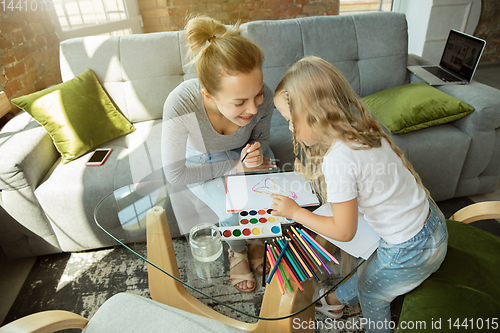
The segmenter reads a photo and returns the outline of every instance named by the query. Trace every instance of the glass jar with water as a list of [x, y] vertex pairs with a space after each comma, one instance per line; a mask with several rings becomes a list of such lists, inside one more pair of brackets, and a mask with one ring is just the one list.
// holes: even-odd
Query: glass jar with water
[[223, 249], [222, 245], [220, 232], [216, 226], [211, 224], [204, 223], [195, 226], [191, 229], [190, 234], [189, 241], [191, 248], [192, 253], [194, 258], [202, 262], [210, 262], [216, 260], [221, 254]]

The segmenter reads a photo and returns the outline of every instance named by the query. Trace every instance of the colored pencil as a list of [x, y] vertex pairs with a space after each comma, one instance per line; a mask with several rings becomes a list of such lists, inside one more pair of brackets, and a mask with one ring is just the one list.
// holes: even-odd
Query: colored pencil
[[309, 265], [310, 268], [314, 270], [319, 270], [320, 274], [323, 273], [319, 265], [318, 266], [315, 262], [306, 251], [300, 243], [296, 238], [296, 236], [291, 233], [290, 230], [287, 230], [288, 235], [289, 233], [290, 238], [297, 249], [299, 253], [305, 260]]
[[[247, 152], [241, 161], [242, 164], [248, 155], [249, 153], [247, 150]], [[257, 142], [257, 141], [260, 137], [262, 134], [261, 132], [258, 137], [254, 140], [254, 143]]]
[[293, 226], [291, 228], [294, 233], [295, 234], [297, 235], [297, 239], [303, 244], [305, 249], [310, 253], [312, 257], [318, 264], [319, 265], [321, 265], [321, 263], [315, 255], [311, 250], [310, 248], [304, 241], [300, 235], [295, 229]]
[[266, 264], [267, 246], [267, 239], [264, 243], [264, 251], [263, 264], [262, 281], [262, 287], [264, 287], [266, 286], [265, 282], [266, 272], [266, 268], [267, 262]]
[[[301, 290], [302, 292], [303, 288], [295, 275], [295, 274], [291, 268], [289, 266], [285, 260], [283, 262], [283, 264], [290, 274], [290, 275], [294, 281], [297, 285], [299, 289], [300, 290]], [[280, 252], [277, 247], [276, 250], [276, 252], [279, 256], [280, 254]], [[293, 292], [292, 290], [289, 291]], [[284, 259], [286, 258], [282, 258]]]
[[306, 235], [301, 229], [297, 228], [297, 230], [308, 242], [311, 245], [329, 261], [332, 261], [331, 257], [329, 256], [322, 250], [320, 248], [317, 244], [312, 242], [312, 240], [309, 235]]
[[[298, 259], [293, 252], [292, 243], [289, 243], [288, 251], [286, 253], [289, 257], [289, 258], [294, 265], [296, 272], [298, 275], [298, 277], [301, 282], [304, 281], [309, 278], [307, 274], [303, 268], [302, 267]], [[281, 240], [279, 244], [282, 244]]]
[[302, 259], [298, 252], [297, 251], [293, 246], [293, 243], [291, 248], [297, 259], [300, 263], [306, 274], [308, 279], [314, 276], [312, 274], [305, 263]]
[[[292, 274], [294, 278], [294, 280], [298, 280], [299, 278], [297, 274], [296, 269], [294, 266], [294, 263], [291, 262], [289, 258], [289, 247], [288, 249], [285, 253], [284, 257], [282, 259], [290, 269], [289, 268], [290, 274]], [[281, 254], [282, 248], [282, 246], [275, 240], [272, 241], [274, 242], [277, 252], [278, 250]]]
[[[282, 257], [285, 252], [285, 251], [283, 251], [281, 255], [281, 256], [276, 259], [276, 263], [275, 266], [271, 272], [267, 282], [269, 285], [269, 283], [271, 280], [273, 275], [277, 270], [279, 266], [279, 263]], [[278, 277], [280, 277], [280, 273], [278, 270]], [[271, 251], [274, 249], [272, 248], [274, 247], [270, 246]], [[287, 244], [285, 244], [284, 250], [285, 250]], [[285, 281], [281, 279], [282, 284]]]
[[292, 292], [293, 292], [285, 273], [282, 267], [282, 263], [284, 263], [284, 261], [279, 262], [281, 257], [282, 259], [283, 255], [281, 254], [278, 255], [275, 248], [273, 247], [271, 247], [271, 249], [276, 260], [278, 268], [279, 268], [281, 274], [284, 281], [287, 286], [289, 291]]
[[279, 270], [278, 269], [278, 264], [276, 260], [273, 255], [272, 246], [273, 245], [268, 245], [268, 251], [270, 254], [273, 264], [273, 269], [272, 269], [270, 274], [268, 277], [267, 284], [269, 284], [274, 274], [275, 272], [277, 276], [280, 283], [283, 284], [284, 282], [284, 281]]
[[339, 263], [335, 257], [327, 251], [325, 250], [323, 246], [322, 246], [311, 236], [303, 229], [298, 229], [300, 233], [301, 232], [302, 233], [309, 239], [313, 242], [313, 246], [314, 244], [322, 254], [330, 261], [332, 261], [333, 260], [336, 264], [340, 264]]
[[[309, 270], [307, 271], [310, 272], [310, 276], [313, 277], [318, 282], [320, 281], [319, 277], [315, 274], [313, 267], [312, 268], [306, 260], [303, 260], [304, 264], [305, 264], [305, 268]], [[298, 251], [297, 250], [297, 255], [300, 257], [302, 257], [302, 254]], [[298, 247], [299, 249], [301, 248], [299, 247]]]
[[301, 236], [306, 244], [308, 245], [310, 250], [313, 252], [316, 257], [321, 263], [324, 267], [328, 274], [330, 274], [332, 273], [325, 263], [323, 261], [318, 253], [316, 253], [315, 249], [305, 236], [301, 235]]
[[[282, 295], [284, 295], [285, 292], [284, 291], [283, 287], [280, 282], [279, 279], [275, 279], [278, 285]], [[269, 249], [267, 252], [268, 259], [272, 266], [274, 267], [274, 265], [273, 260]]]
[[298, 247], [300, 251], [300, 252], [304, 257], [308, 259], [309, 264], [314, 270], [318, 270], [321, 275], [323, 272], [320, 266], [321, 265], [318, 265], [304, 247], [304, 246], [301, 242], [297, 240], [297, 236], [295, 235], [294, 234], [292, 238], [298, 243]]

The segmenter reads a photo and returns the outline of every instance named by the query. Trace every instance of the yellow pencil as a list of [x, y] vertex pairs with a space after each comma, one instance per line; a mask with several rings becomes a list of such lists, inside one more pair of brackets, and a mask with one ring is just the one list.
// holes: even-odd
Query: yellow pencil
[[302, 238], [298, 233], [292, 225], [291, 228], [294, 233], [295, 233], [298, 239], [304, 246], [306, 250], [310, 253], [312, 257], [316, 262], [319, 266], [322, 266], [321, 262], [319, 260], [316, 256], [311, 250], [307, 244], [306, 244]]

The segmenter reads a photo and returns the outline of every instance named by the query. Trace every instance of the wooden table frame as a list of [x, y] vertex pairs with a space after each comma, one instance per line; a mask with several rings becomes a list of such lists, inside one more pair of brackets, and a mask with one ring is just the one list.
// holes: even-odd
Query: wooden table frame
[[[295, 332], [314, 332], [314, 330], [306, 328], [294, 329], [293, 319], [297, 323], [314, 320], [315, 307], [311, 306], [293, 318], [278, 320], [260, 320], [256, 323], [248, 323], [236, 320], [221, 314], [204, 304], [189, 293], [182, 284], [158, 269], [149, 265], [148, 270], [149, 287], [151, 296], [153, 300], [196, 314], [208, 317], [248, 332], [270, 332], [274, 333]], [[147, 224], [147, 242], [148, 260], [172, 275], [180, 279], [179, 272], [165, 210], [161, 207], [156, 206], [149, 210], [146, 218]], [[302, 309], [312, 303], [312, 297], [317, 286], [316, 280], [311, 279], [303, 283], [304, 290], [300, 292], [295, 284], [292, 284], [293, 293], [287, 292], [282, 296], [276, 283], [272, 283], [266, 286], [259, 317], [280, 317], [289, 315]]]

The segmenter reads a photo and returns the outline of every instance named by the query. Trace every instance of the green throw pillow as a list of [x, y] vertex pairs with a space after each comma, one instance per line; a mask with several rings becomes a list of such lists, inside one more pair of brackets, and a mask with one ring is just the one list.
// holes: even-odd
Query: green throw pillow
[[474, 111], [474, 108], [456, 98], [449, 95], [423, 82], [420, 82], [387, 89], [361, 98], [376, 118], [381, 122], [393, 133], [398, 134], [405, 133], [445, 123], [459, 119]]
[[97, 146], [110, 140], [134, 131], [135, 127], [117, 110], [104, 90], [101, 86], [92, 70], [88, 69], [71, 80], [32, 94], [13, 99], [12, 103], [30, 114], [36, 121], [42, 125], [51, 137], [62, 158], [62, 163], [67, 163], [81, 156]]
[[471, 332], [496, 331], [500, 329], [500, 285], [499, 281], [500, 271], [500, 237], [466, 224], [457, 221], [447, 220], [447, 224], [449, 236], [447, 254], [440, 268], [414, 290], [405, 295], [399, 322], [400, 327], [397, 332]]

